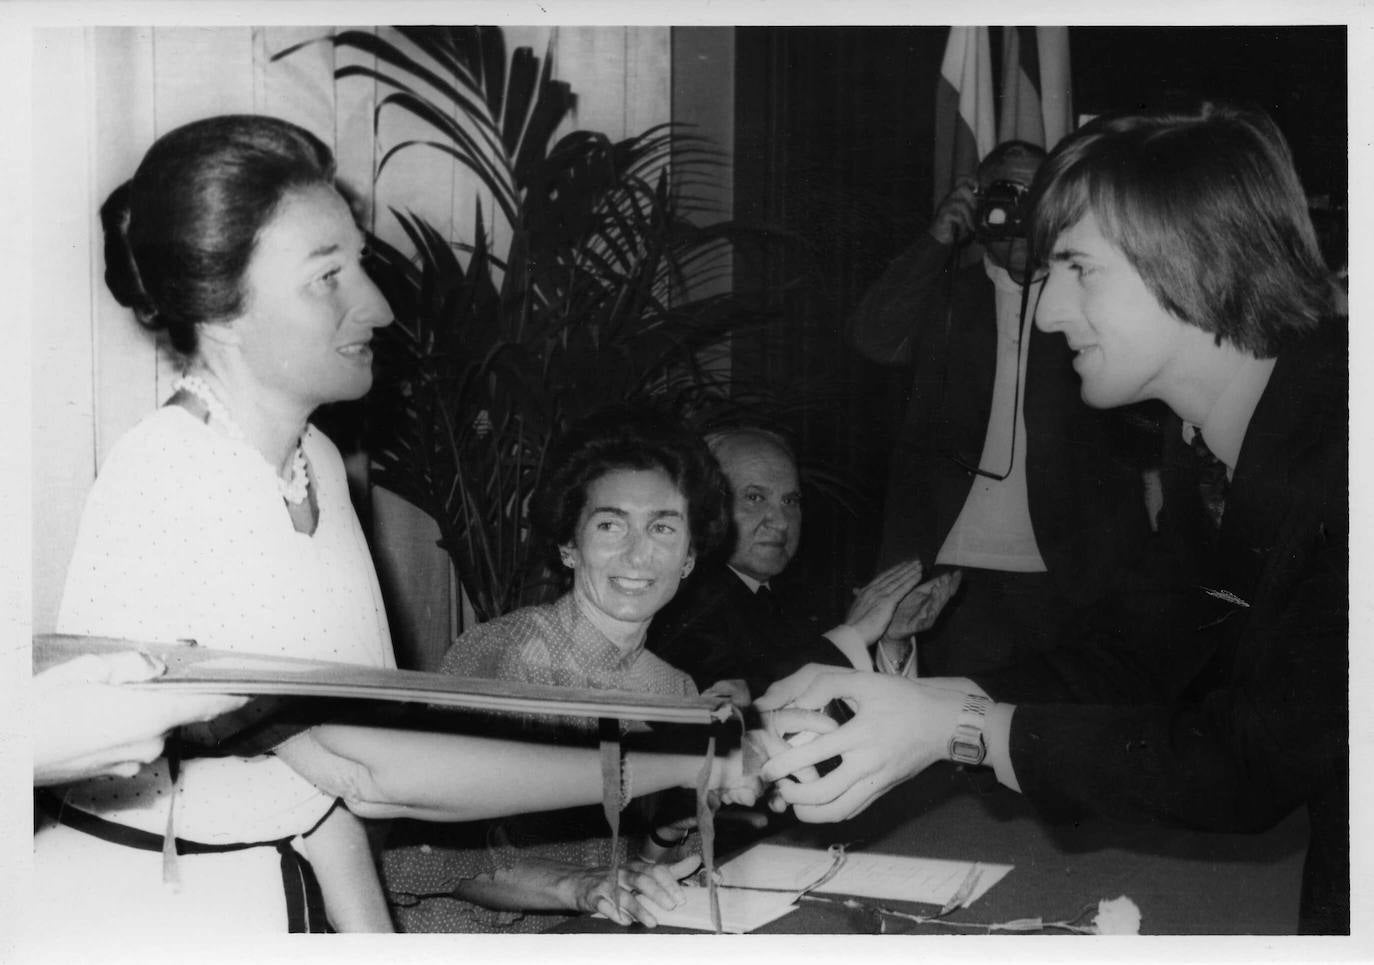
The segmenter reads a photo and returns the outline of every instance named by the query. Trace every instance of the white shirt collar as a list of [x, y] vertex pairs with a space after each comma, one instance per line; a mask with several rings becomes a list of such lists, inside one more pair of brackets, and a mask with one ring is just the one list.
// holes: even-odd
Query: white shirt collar
[[756, 593], [761, 586], [768, 586], [767, 581], [759, 581], [743, 573], [727, 563], [727, 567], [747, 586], [751, 593]]

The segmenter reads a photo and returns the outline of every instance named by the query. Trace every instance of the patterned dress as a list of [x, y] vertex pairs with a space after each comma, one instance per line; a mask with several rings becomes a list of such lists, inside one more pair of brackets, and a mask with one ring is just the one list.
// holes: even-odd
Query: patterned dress
[[[550, 604], [525, 608], [484, 623], [462, 634], [446, 654], [441, 670], [456, 675], [502, 679], [557, 686], [626, 690], [673, 696], [694, 696], [697, 692], [691, 678], [641, 647], [623, 654], [582, 613], [571, 593]], [[398, 822], [383, 858], [384, 883], [393, 896], [446, 892], [463, 880], [489, 874], [531, 855], [589, 866], [610, 864], [610, 834], [600, 805], [459, 825], [444, 825]], [[558, 914], [493, 911], [458, 899], [438, 896], [397, 910], [399, 928], [412, 932], [532, 932], [546, 930], [571, 916]], [[538, 738], [584, 742], [596, 731], [596, 720], [542, 715], [519, 715], [511, 719], [512, 728]], [[622, 820], [622, 829], [647, 826], [652, 800], [635, 800]], [[629, 836], [621, 834], [622, 861]]]

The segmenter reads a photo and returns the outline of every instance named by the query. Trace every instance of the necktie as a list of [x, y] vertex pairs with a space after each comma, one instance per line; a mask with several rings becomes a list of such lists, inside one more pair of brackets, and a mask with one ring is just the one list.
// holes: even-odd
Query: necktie
[[1190, 445], [1197, 459], [1199, 492], [1204, 506], [1214, 529], [1219, 530], [1224, 512], [1229, 481], [1225, 464], [1213, 454], [1204, 441], [1201, 430], [1194, 432]]
[[759, 586], [755, 594], [756, 598], [759, 602], [762, 609], [775, 619], [781, 616], [781, 608], [775, 595], [768, 585], [764, 584]]

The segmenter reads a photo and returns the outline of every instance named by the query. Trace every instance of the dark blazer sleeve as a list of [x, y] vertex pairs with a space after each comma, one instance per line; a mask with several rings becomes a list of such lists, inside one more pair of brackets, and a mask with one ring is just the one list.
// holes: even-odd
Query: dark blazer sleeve
[[868, 290], [848, 320], [848, 337], [860, 355], [882, 365], [910, 367], [903, 417], [891, 446], [878, 568], [917, 556], [932, 560], [967, 497], [972, 479], [942, 453], [963, 453], [976, 460], [985, 434], [993, 391], [997, 332], [994, 288], [981, 262], [950, 268], [955, 250], [924, 233], [908, 248], [895, 258]]
[[896, 257], [867, 291], [848, 323], [850, 340], [860, 354], [872, 361], [886, 365], [903, 365], [912, 361], [914, 343], [926, 332], [941, 324], [947, 308], [944, 280], [952, 249], [924, 232], [914, 244]]
[[700, 691], [719, 681], [744, 677], [739, 652], [742, 642], [731, 618], [731, 588], [720, 576], [702, 574], [705, 578], [701, 583], [684, 587], [677, 598], [655, 617], [650, 626], [646, 647], [666, 662], [691, 676]]
[[773, 683], [811, 662], [850, 666], [838, 648], [804, 622], [763, 612], [747, 587], [726, 568], [702, 572], [702, 582], [689, 585], [651, 622], [646, 646], [665, 661], [690, 675], [700, 690], [724, 679], [744, 679], [752, 697], [757, 697]]
[[1226, 684], [1197, 695], [1187, 685], [1188, 672], [1206, 673], [1188, 653], [1188, 641], [1209, 650], [1200, 633], [1180, 633], [1175, 646], [1082, 649], [1053, 653], [1033, 666], [977, 680], [997, 700], [1019, 704], [1012, 721], [1011, 758], [1022, 792], [1054, 811], [1092, 811], [1131, 819], [1162, 818], [1184, 825], [1222, 831], [1260, 831], [1281, 819], [1340, 768], [1348, 753], [1346, 732], [1346, 606], [1345, 541], [1329, 538], [1309, 560], [1307, 571], [1274, 621], [1243, 639], [1244, 656], [1213, 650], [1212, 657], [1243, 664]]

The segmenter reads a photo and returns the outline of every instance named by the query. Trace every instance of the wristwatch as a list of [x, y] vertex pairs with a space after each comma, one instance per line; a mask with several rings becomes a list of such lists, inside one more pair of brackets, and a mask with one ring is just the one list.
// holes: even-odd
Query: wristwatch
[[948, 746], [948, 758], [956, 763], [974, 766], [981, 765], [986, 757], [987, 749], [983, 734], [983, 726], [988, 707], [993, 703], [988, 697], [972, 694], [966, 694], [962, 708]]

